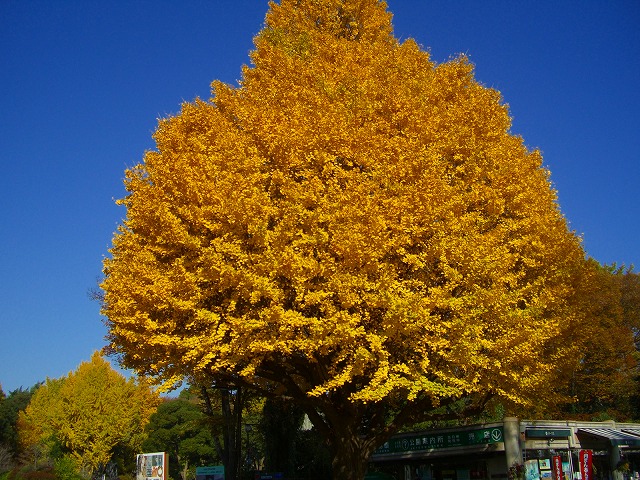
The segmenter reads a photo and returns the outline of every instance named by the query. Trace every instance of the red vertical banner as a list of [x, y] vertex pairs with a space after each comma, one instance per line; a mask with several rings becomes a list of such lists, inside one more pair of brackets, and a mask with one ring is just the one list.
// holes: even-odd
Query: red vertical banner
[[553, 480], [563, 480], [563, 473], [562, 460], [561, 456], [553, 456], [552, 459], [552, 464]]
[[582, 480], [593, 480], [592, 471], [592, 450], [580, 450], [579, 455], [580, 471], [582, 476]]

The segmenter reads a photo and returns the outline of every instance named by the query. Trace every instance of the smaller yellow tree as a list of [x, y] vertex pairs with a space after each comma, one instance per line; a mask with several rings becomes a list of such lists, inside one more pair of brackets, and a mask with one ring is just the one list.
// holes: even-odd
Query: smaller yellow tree
[[25, 411], [20, 414], [18, 425], [21, 442], [27, 450], [49, 456], [60, 453], [72, 457], [84, 473], [92, 472], [112, 459], [116, 449], [134, 454], [139, 449], [145, 437], [144, 428], [159, 402], [159, 396], [142, 380], [127, 379], [113, 369], [97, 351], [89, 362], [83, 362], [76, 371], [60, 379], [49, 380], [37, 390]]
[[572, 335], [575, 352], [573, 356], [574, 362], [565, 364], [559, 372], [569, 383], [566, 389], [575, 402], [566, 406], [560, 414], [591, 420], [606, 416], [619, 421], [633, 419], [637, 416], [633, 403], [638, 394], [638, 352], [637, 348], [638, 316], [632, 312], [638, 311], [640, 289], [632, 287], [638, 278], [637, 274], [616, 265], [602, 266], [594, 260], [588, 260], [576, 299], [578, 303], [576, 308], [582, 310], [588, 321], [578, 325]]
[[46, 383], [39, 387], [32, 396], [25, 410], [19, 412], [17, 422], [18, 440], [22, 450], [26, 453], [32, 463], [36, 465], [42, 460], [46, 459], [55, 448], [57, 443], [54, 434], [54, 426], [61, 423], [62, 404], [58, 400], [61, 387], [64, 382], [64, 378], [58, 379], [47, 379]]

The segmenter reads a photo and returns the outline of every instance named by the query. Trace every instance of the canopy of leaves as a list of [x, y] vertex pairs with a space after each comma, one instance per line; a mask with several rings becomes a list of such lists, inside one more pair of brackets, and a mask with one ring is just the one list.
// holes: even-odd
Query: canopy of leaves
[[24, 446], [51, 454], [69, 454], [86, 471], [90, 473], [100, 465], [110, 461], [116, 448], [131, 455], [138, 451], [145, 437], [144, 428], [159, 401], [159, 397], [145, 383], [125, 378], [117, 372], [96, 351], [90, 362], [83, 362], [76, 371], [60, 379], [49, 380], [36, 391], [25, 411], [20, 413], [19, 424], [20, 439]]
[[112, 348], [125, 365], [170, 383], [188, 373], [243, 383], [264, 391], [296, 397], [317, 424], [337, 429], [347, 416], [360, 426], [374, 407], [390, 406], [424, 413], [467, 397], [481, 400], [495, 394], [518, 404], [542, 400], [538, 390], [561, 357], [555, 340], [573, 319], [566, 308], [575, 273], [584, 261], [579, 241], [567, 228], [539, 152], [527, 150], [521, 138], [510, 133], [509, 113], [498, 92], [475, 81], [472, 66], [464, 56], [438, 66], [411, 39], [401, 43], [392, 35], [391, 18], [384, 3], [373, 0], [284, 0], [271, 8], [238, 88], [214, 82], [212, 99], [184, 104], [179, 115], [161, 121], [154, 137], [158, 148], [126, 173], [126, 216], [104, 266], [104, 307]]

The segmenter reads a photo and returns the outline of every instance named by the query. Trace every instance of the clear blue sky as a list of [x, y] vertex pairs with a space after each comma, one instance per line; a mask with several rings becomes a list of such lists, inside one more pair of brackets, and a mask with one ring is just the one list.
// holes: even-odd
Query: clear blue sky
[[[234, 84], [252, 46], [252, 38], [262, 27], [267, 0], [156, 1], [34, 0], [0, 0], [0, 148], [2, 221], [0, 239], [0, 382], [5, 392], [67, 374], [104, 345], [105, 330], [97, 305], [86, 293], [97, 285], [113, 232], [126, 212], [113, 201], [123, 195], [123, 169], [136, 164], [153, 144], [151, 135], [159, 118], [178, 112], [181, 102], [209, 96], [209, 83], [216, 78]], [[413, 37], [440, 62], [464, 51], [476, 65], [476, 76], [483, 84], [500, 89], [514, 116], [513, 132], [523, 136], [527, 145], [541, 149], [560, 197], [560, 204], [573, 229], [582, 235], [587, 253], [602, 263], [640, 264], [640, 205], [640, 3], [636, 0], [608, 1], [511, 1], [389, 0], [397, 38]]]

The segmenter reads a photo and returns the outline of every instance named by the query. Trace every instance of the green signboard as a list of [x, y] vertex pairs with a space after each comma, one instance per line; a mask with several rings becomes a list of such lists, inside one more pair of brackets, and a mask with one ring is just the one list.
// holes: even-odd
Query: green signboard
[[196, 480], [224, 480], [225, 476], [224, 471], [224, 466], [206, 466], [204, 467], [196, 467]]
[[496, 427], [434, 434], [424, 433], [392, 438], [376, 451], [373, 455], [378, 455], [411, 452], [448, 448], [482, 445], [503, 442], [503, 426]]
[[543, 428], [527, 428], [525, 431], [526, 437], [534, 439], [537, 438], [543, 439], [546, 438], [566, 438], [571, 436], [571, 429], [555, 429], [551, 428], [547, 429]]

